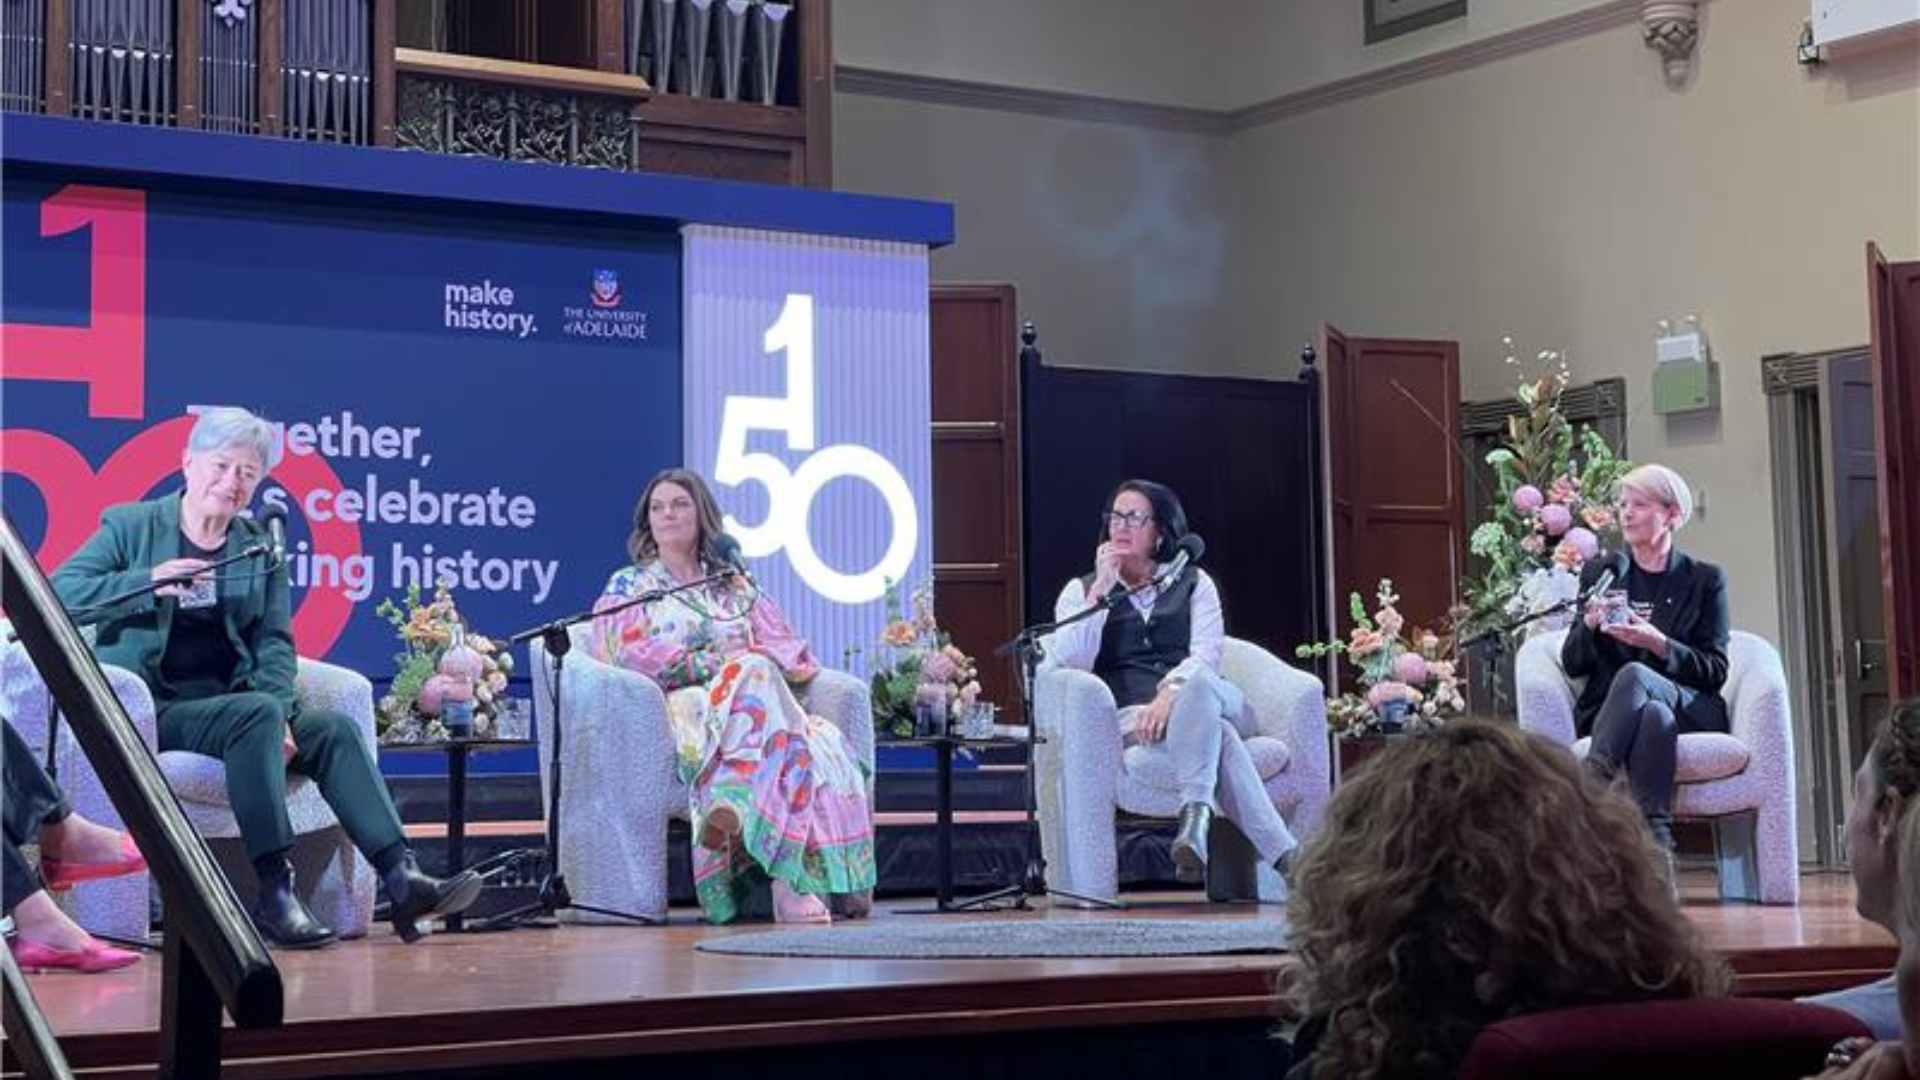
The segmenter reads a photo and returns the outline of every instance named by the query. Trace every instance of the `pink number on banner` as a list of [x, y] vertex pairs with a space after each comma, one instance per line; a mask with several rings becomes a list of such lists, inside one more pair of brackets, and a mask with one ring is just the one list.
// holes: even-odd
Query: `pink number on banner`
[[[12, 323], [0, 324], [0, 350], [6, 355], [5, 379], [87, 383], [89, 416], [136, 420], [144, 417], [146, 223], [145, 192], [69, 184], [42, 204], [41, 235], [56, 236], [90, 225], [90, 324], [85, 328]], [[49, 432], [23, 429], [0, 430], [0, 458], [5, 470], [34, 484], [47, 504], [47, 530], [35, 555], [42, 567], [55, 567], [87, 540], [108, 505], [140, 499], [177, 472], [194, 417], [179, 416], [151, 425], [123, 443], [96, 472], [70, 443]], [[303, 655], [322, 656], [339, 640], [354, 607], [341, 588], [310, 587], [291, 621], [297, 650]], [[301, 506], [312, 490], [340, 490], [340, 479], [320, 455], [288, 455], [273, 474]], [[361, 553], [359, 526], [333, 520], [311, 523], [314, 550], [344, 558]]]
[[85, 383], [88, 387], [88, 414], [96, 418], [140, 419], [144, 414], [144, 381], [146, 230], [145, 192], [70, 184], [44, 201], [41, 210], [41, 237], [52, 237], [90, 226], [90, 323], [84, 327], [7, 323], [0, 327], [0, 352], [6, 356], [6, 378]]

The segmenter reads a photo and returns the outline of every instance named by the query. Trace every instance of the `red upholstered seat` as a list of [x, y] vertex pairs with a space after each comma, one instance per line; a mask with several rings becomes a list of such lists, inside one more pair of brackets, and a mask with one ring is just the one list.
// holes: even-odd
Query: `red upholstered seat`
[[1764, 999], [1731, 998], [1652, 1002], [1570, 1008], [1513, 1018], [1487, 1027], [1475, 1040], [1458, 1075], [1463, 1080], [1524, 1077], [1653, 1080], [1723, 1076], [1755, 1080], [1770, 1077], [1798, 1078], [1818, 1073], [1828, 1049], [1843, 1037], [1868, 1035], [1864, 1026], [1849, 1014], [1819, 1006]]

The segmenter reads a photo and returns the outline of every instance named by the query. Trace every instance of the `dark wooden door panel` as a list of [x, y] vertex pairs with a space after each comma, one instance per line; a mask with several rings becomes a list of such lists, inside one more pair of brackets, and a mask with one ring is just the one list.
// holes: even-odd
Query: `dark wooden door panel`
[[1019, 689], [1010, 660], [991, 655], [997, 645], [1015, 635], [1026, 619], [1023, 604], [1019, 365], [1016, 349], [1016, 295], [1010, 285], [940, 285], [933, 288], [930, 313], [933, 438], [933, 553], [936, 613], [956, 644], [977, 660], [985, 699], [1001, 704], [1006, 721], [1020, 721]]
[[1889, 263], [1874, 244], [1868, 244], [1870, 350], [1875, 392], [1875, 430], [1879, 451], [1880, 558], [1891, 693], [1897, 701], [1920, 693], [1920, 262]]

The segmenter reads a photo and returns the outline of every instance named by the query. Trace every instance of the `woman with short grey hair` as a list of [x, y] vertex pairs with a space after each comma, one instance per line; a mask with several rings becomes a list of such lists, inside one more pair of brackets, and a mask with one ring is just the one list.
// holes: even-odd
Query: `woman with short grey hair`
[[294, 889], [290, 852], [294, 837], [285, 804], [288, 771], [312, 778], [350, 838], [380, 874], [391, 901], [391, 921], [404, 941], [420, 937], [415, 920], [458, 912], [476, 900], [482, 881], [469, 872], [443, 882], [420, 871], [379, 771], [350, 718], [336, 710], [303, 710], [294, 690], [297, 664], [290, 626], [289, 580], [284, 564], [259, 572], [212, 573], [212, 565], [264, 540], [265, 528], [242, 514], [282, 450], [273, 426], [242, 408], [222, 407], [202, 411], [182, 454], [183, 491], [105, 510], [100, 529], [52, 575], [52, 583], [68, 608], [92, 607], [142, 584], [185, 578], [113, 607], [98, 624], [96, 651], [101, 661], [129, 669], [148, 681], [156, 705], [160, 751], [183, 750], [223, 760], [232, 807], [260, 885], [251, 916], [265, 938], [282, 947], [305, 948], [328, 944], [335, 932], [314, 918]]

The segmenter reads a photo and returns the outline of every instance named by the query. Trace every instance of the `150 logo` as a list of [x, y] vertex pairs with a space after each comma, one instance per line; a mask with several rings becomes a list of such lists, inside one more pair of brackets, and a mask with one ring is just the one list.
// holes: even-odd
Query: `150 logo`
[[[781, 397], [728, 396], [724, 401], [713, 479], [726, 487], [756, 481], [765, 487], [770, 507], [759, 525], [745, 525], [729, 515], [724, 522], [747, 557], [765, 557], [784, 549], [801, 580], [825, 598], [842, 604], [861, 604], [882, 597], [889, 582], [902, 581], [911, 566], [918, 542], [918, 517], [914, 498], [899, 468], [871, 448], [841, 443], [816, 450], [815, 379], [815, 317], [813, 296], [789, 292], [778, 316], [763, 334], [764, 352], [785, 355], [786, 394]], [[857, 573], [844, 573], [824, 563], [808, 534], [808, 509], [826, 483], [842, 477], [863, 481], [875, 488], [885, 502], [891, 522], [889, 540], [877, 564]], [[750, 431], [781, 431], [789, 451], [814, 451], [792, 470], [775, 455], [747, 450]]]

